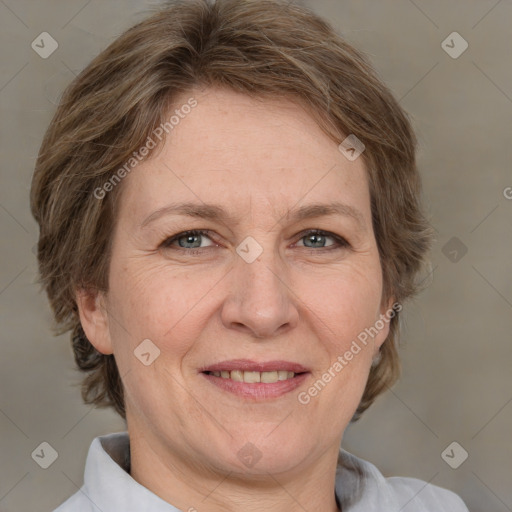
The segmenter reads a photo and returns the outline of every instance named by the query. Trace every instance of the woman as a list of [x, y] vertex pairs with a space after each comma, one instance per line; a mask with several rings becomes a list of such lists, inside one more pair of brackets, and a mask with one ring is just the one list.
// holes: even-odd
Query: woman
[[36, 167], [31, 194], [32, 213], [41, 227], [38, 254], [42, 284], [47, 291], [60, 333], [71, 330], [76, 363], [84, 371], [83, 398], [87, 403], [112, 407], [127, 421], [127, 432], [95, 438], [88, 454], [83, 488], [56, 510], [63, 511], [290, 511], [467, 511], [459, 497], [447, 490], [410, 478], [384, 478], [374, 465], [339, 449], [344, 431], [398, 377], [396, 344], [401, 303], [417, 291], [416, 280], [430, 244], [431, 231], [421, 210], [419, 178], [415, 163], [415, 137], [405, 113], [359, 52], [342, 40], [326, 23], [304, 8], [276, 1], [194, 0], [174, 3], [127, 31], [88, 65], [67, 90], [44, 139]]

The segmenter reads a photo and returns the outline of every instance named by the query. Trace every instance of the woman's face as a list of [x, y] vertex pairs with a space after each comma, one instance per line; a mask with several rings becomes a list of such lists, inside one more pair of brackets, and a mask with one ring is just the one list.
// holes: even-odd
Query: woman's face
[[[217, 471], [275, 473], [305, 468], [329, 454], [336, 456], [343, 432], [360, 402], [373, 357], [388, 333], [388, 324], [363, 345], [357, 336], [374, 325], [390, 305], [381, 303], [382, 289], [381, 268], [372, 226], [368, 182], [362, 157], [349, 161], [306, 113], [291, 101], [257, 100], [226, 90], [211, 88], [181, 96], [174, 106], [179, 109], [193, 96], [198, 106], [184, 110], [159, 152], [136, 166], [125, 179], [113, 244], [108, 293], [100, 307], [89, 315], [81, 305], [82, 322], [90, 340], [103, 353], [114, 353], [125, 388], [128, 427], [131, 436], [143, 436], [160, 456]], [[188, 230], [208, 230], [208, 234], [177, 235]], [[321, 209], [338, 203], [337, 211], [325, 212]], [[204, 373], [209, 368], [221, 375]]]

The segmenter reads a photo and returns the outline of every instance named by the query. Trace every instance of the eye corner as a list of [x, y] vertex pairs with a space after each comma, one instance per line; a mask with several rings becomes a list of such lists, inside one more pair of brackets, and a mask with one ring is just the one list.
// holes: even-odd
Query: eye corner
[[334, 250], [338, 249], [351, 249], [352, 247], [350, 243], [346, 238], [342, 236], [329, 231], [324, 230], [315, 228], [304, 230], [298, 234], [298, 239], [295, 245], [302, 240], [308, 236], [317, 235], [328, 238], [332, 238], [334, 241], [334, 243], [325, 247], [310, 247], [303, 245], [299, 247], [310, 250], [312, 252], [318, 252]]

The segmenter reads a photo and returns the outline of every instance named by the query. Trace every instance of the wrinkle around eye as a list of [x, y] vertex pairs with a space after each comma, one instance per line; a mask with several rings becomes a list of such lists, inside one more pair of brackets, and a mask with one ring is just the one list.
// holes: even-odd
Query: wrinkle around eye
[[[205, 255], [209, 252], [217, 254], [216, 249], [236, 248], [236, 242], [230, 242], [230, 237], [239, 238], [238, 243], [240, 243], [247, 237], [238, 237], [231, 232], [225, 233], [221, 230], [219, 236], [215, 228], [209, 228], [199, 225], [195, 227], [196, 222], [192, 222], [190, 227], [185, 225], [172, 227], [172, 223], [158, 223], [147, 230], [143, 236], [134, 236], [137, 245], [145, 252], [162, 252], [170, 254], [175, 251], [184, 255], [193, 251], [198, 255], [202, 251]], [[320, 222], [321, 226], [301, 221], [295, 227], [289, 226], [283, 232], [283, 241], [286, 245], [285, 250], [294, 250], [319, 253], [340, 250], [350, 250], [356, 253], [371, 249], [372, 245], [376, 245], [372, 232], [371, 238], [366, 231], [357, 230], [350, 225], [333, 223], [329, 218], [328, 222]], [[208, 243], [208, 245], [200, 247], [181, 247], [177, 245], [179, 237], [184, 237], [189, 233], [202, 235], [201, 244]], [[324, 236], [332, 241], [326, 240], [324, 246], [307, 246], [306, 238], [314, 234]]]

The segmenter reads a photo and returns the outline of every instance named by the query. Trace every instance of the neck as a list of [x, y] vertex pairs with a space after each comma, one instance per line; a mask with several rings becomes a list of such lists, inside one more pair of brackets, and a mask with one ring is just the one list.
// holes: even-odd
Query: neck
[[198, 512], [205, 510], [212, 512], [259, 512], [263, 509], [269, 512], [310, 511], [324, 511], [339, 512], [334, 492], [338, 446], [331, 448], [313, 465], [286, 473], [258, 475], [219, 471], [201, 464], [190, 462], [190, 458], [172, 452], [152, 437], [130, 436], [131, 458], [131, 476], [139, 483], [178, 509], [190, 512]]

